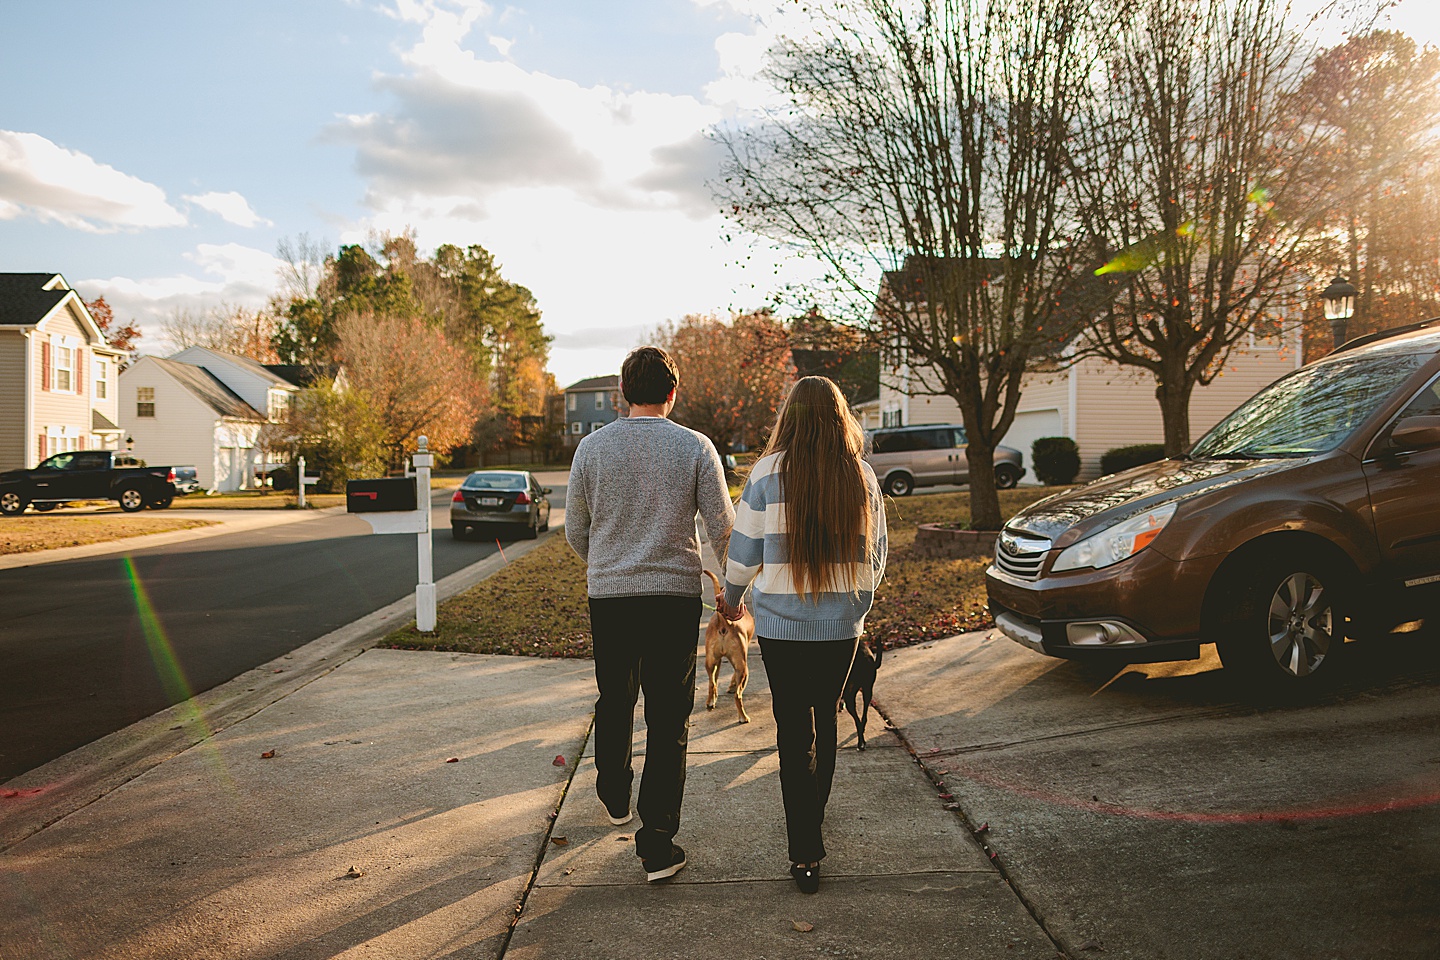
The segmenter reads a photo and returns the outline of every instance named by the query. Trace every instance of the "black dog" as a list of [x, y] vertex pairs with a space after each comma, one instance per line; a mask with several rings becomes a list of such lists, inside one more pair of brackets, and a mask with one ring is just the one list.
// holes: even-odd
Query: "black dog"
[[[883, 646], [877, 641], [861, 638], [856, 655], [844, 688], [843, 699], [847, 709], [855, 722], [858, 741], [857, 750], [866, 750], [865, 730], [869, 709], [873, 699], [873, 689], [878, 670], [883, 657]], [[864, 706], [859, 708], [857, 701], [863, 692]]]

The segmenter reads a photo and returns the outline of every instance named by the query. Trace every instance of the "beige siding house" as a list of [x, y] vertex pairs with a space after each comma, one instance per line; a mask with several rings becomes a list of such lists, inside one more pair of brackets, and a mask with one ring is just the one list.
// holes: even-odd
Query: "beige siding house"
[[0, 470], [32, 466], [54, 453], [85, 449], [118, 449], [121, 437], [116, 396], [119, 368], [125, 354], [107, 347], [102, 333], [83, 302], [58, 273], [0, 273]]
[[[1015, 421], [1001, 443], [1024, 453], [1027, 472], [1024, 483], [1037, 483], [1030, 460], [1032, 444], [1040, 437], [1065, 436], [1075, 439], [1080, 451], [1082, 481], [1100, 476], [1100, 458], [1109, 449], [1134, 444], [1163, 442], [1164, 436], [1160, 409], [1150, 374], [1090, 357], [1067, 368], [1050, 373], [1034, 373], [1025, 378]], [[1222, 374], [1209, 385], [1196, 387], [1190, 406], [1191, 437], [1195, 440], [1256, 392], [1300, 366], [1301, 345], [1298, 325], [1278, 340], [1244, 344], [1233, 352]], [[882, 420], [887, 424], [961, 423], [959, 408], [950, 397], [924, 395], [920, 376], [902, 365], [894, 375], [882, 377], [880, 405]]]
[[[1066, 436], [1076, 441], [1080, 452], [1082, 481], [1099, 477], [1101, 455], [1116, 447], [1164, 441], [1163, 424], [1153, 378], [1148, 372], [1097, 358], [1073, 359], [1081, 354], [1073, 342], [1057, 352], [1045, 368], [1025, 376], [1015, 422], [1000, 443], [1020, 451], [1025, 456], [1025, 483], [1038, 483], [1031, 462], [1032, 444], [1041, 437]], [[1296, 318], [1278, 323], [1273, 338], [1249, 337], [1234, 346], [1221, 373], [1208, 385], [1195, 387], [1190, 406], [1191, 438], [1197, 439], [1256, 392], [1303, 364], [1302, 324]], [[935, 396], [938, 377], [908, 365], [902, 352], [891, 358], [892, 366], [882, 365], [879, 417], [883, 426], [963, 422], [956, 402], [948, 396]], [[912, 275], [907, 271], [887, 273], [876, 308], [878, 321], [882, 303], [895, 310], [896, 291], [921, 290], [923, 285]], [[917, 304], [922, 298], [913, 295], [904, 300]]]

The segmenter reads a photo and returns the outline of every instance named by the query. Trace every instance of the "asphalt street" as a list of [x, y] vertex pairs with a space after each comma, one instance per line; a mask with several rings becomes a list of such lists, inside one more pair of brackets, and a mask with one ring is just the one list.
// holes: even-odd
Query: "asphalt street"
[[[418, 575], [415, 535], [373, 535], [364, 520], [340, 514], [292, 524], [80, 560], [0, 571], [0, 656], [7, 667], [0, 674], [0, 783], [277, 657], [411, 593]], [[434, 577], [436, 581], [497, 551], [496, 542], [454, 541], [449, 530], [449, 490], [434, 494]], [[564, 506], [563, 486], [550, 497], [556, 509]]]

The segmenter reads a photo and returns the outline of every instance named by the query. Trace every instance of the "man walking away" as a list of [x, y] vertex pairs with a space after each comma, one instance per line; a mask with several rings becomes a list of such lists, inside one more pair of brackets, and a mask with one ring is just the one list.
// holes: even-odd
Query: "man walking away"
[[663, 349], [642, 346], [629, 354], [622, 367], [621, 388], [631, 412], [583, 439], [575, 451], [566, 499], [566, 539], [586, 564], [597, 697], [594, 728], [597, 792], [613, 825], [631, 820], [633, 713], [639, 692], [645, 693], [646, 752], [637, 806], [643, 826], [635, 833], [635, 848], [650, 882], [671, 877], [686, 865], [684, 851], [672, 841], [678, 831], [685, 778], [689, 715], [694, 701], [702, 567], [695, 518], [698, 511], [712, 544], [726, 544], [734, 517], [719, 456], [707, 437], [669, 421], [679, 377], [675, 363]]

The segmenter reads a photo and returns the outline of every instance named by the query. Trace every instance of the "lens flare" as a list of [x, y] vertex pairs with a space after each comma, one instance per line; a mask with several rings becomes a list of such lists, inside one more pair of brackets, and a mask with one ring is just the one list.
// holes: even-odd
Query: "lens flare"
[[1182, 224], [1172, 232], [1163, 231], [1132, 244], [1094, 272], [1095, 277], [1121, 273], [1136, 273], [1153, 265], [1178, 247], [1178, 241], [1194, 237], [1196, 233], [1196, 222], [1192, 220]]
[[131, 557], [127, 556], [122, 563], [130, 586], [146, 646], [167, 699], [172, 703], [183, 724], [192, 725], [191, 733], [198, 732], [202, 736], [201, 744], [222, 782], [234, 792], [234, 783], [213, 740], [213, 733], [195, 701], [192, 691]]

